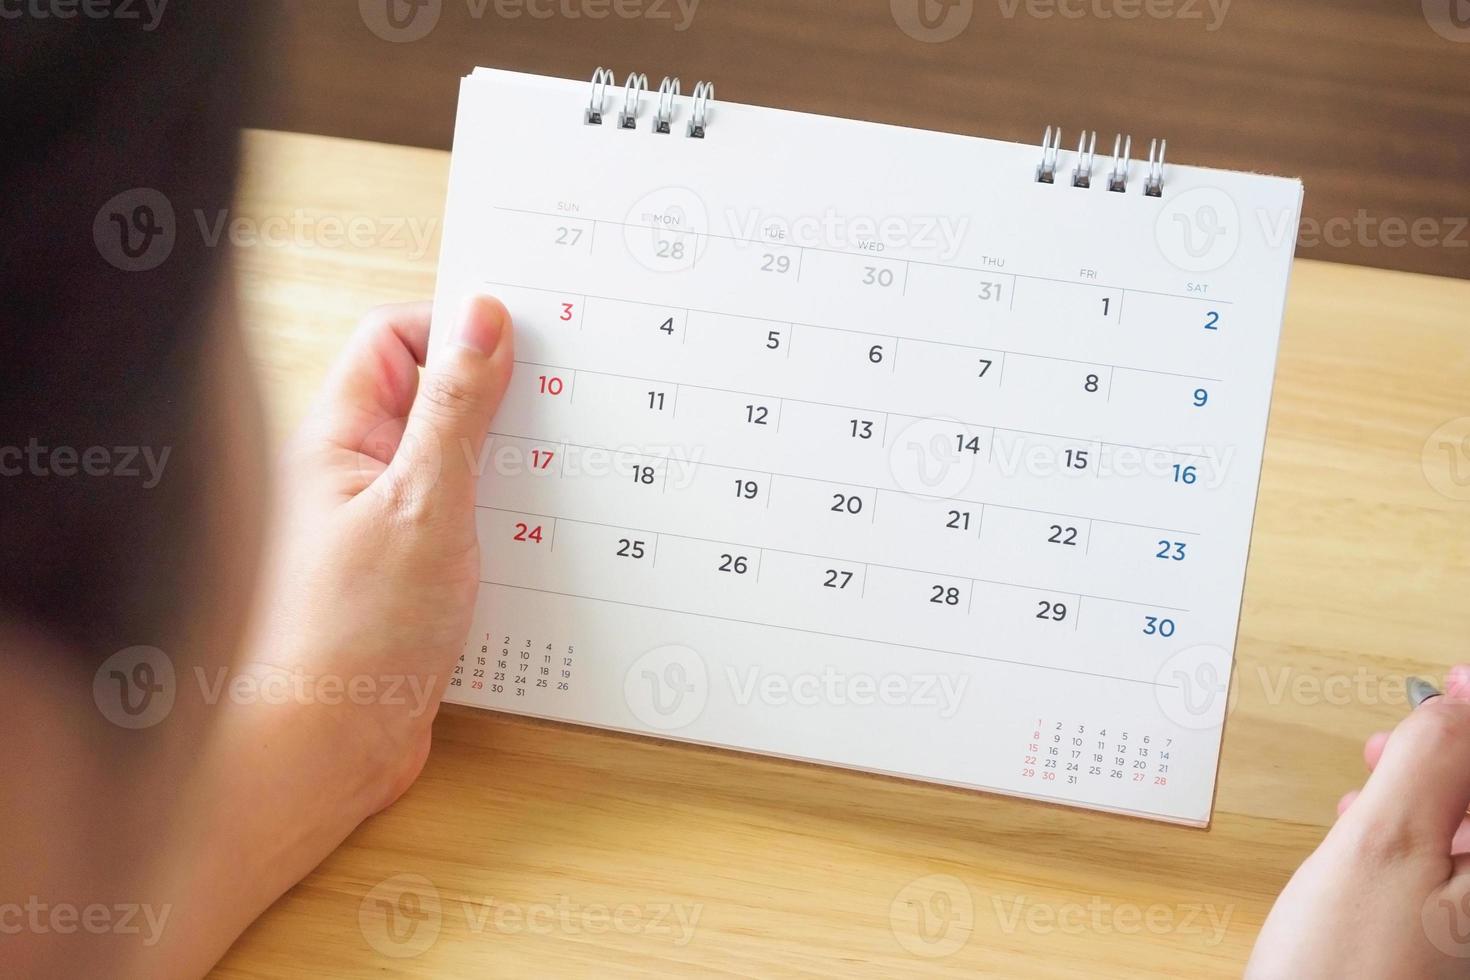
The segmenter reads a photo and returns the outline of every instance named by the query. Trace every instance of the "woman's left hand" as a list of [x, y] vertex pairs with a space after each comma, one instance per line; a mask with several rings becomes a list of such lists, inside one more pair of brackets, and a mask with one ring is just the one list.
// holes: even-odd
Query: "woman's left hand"
[[451, 336], [428, 356], [429, 303], [381, 307], [367, 315], [328, 377], [323, 392], [284, 454], [278, 472], [278, 501], [256, 632], [240, 669], [263, 675], [286, 671], [320, 721], [327, 716], [365, 778], [369, 806], [386, 807], [410, 785], [426, 761], [432, 721], [470, 627], [481, 571], [475, 519], [475, 490], [489, 424], [509, 382], [514, 357], [510, 316], [496, 299], [476, 297], [460, 313]]

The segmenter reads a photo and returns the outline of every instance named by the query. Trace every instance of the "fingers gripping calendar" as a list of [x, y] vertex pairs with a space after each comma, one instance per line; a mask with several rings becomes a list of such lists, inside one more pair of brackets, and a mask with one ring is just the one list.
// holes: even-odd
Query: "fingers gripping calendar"
[[1302, 194], [1297, 181], [1165, 164], [1163, 143], [1133, 160], [1130, 141], [1064, 150], [1059, 129], [1030, 146], [718, 102], [705, 82], [684, 95], [679, 80], [571, 81], [480, 69], [462, 82], [436, 303], [441, 316], [478, 291], [502, 297], [515, 320], [517, 365], [508, 395], [483, 445], [462, 447], [480, 469], [477, 514], [483, 564], [475, 624], [447, 695], [453, 702], [1191, 824], [1209, 823], [1279, 331]]

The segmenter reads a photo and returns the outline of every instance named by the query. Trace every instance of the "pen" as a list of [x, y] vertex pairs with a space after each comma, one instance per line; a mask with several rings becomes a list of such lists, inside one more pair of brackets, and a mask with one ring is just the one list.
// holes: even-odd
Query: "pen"
[[1431, 698], [1441, 696], [1441, 692], [1430, 682], [1418, 677], [1410, 676], [1406, 678], [1406, 693], [1412, 707], [1416, 708], [1425, 701]]

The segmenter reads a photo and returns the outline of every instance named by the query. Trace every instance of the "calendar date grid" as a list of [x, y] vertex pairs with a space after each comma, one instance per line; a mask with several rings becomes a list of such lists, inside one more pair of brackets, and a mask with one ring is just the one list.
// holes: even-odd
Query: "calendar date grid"
[[[576, 376], [582, 374], [642, 383], [673, 392], [670, 410], [672, 417], [677, 417], [678, 392], [682, 388], [740, 396], [764, 403], [777, 403], [777, 431], [779, 431], [779, 405], [785, 402], [840, 409], [866, 416], [884, 416], [884, 446], [888, 424], [891, 418], [907, 419], [917, 422], [948, 422], [972, 431], [1018, 435], [1148, 453], [1156, 453], [1187, 460], [1207, 459], [1207, 455], [1182, 449], [1153, 447], [1136, 444], [954, 419], [926, 418], [909, 414], [785, 395], [778, 395], [585, 368], [568, 365], [516, 359], [515, 365], [555, 372], [544, 377], [542, 394], [558, 395], [560, 390], [550, 390], [568, 374], [572, 382], [565, 386], [570, 401], [574, 401]], [[1094, 476], [1101, 472], [1094, 469]]]
[[1162, 788], [1169, 784], [1174, 753], [1179, 750], [1172, 735], [1129, 729], [1120, 723], [1101, 725], [1037, 718], [1023, 749], [1019, 774], [1024, 779], [1078, 786], [1086, 782], [1110, 782]]
[[979, 660], [1019, 667], [1070, 674], [1145, 686], [1158, 689], [1177, 690], [1180, 685], [1157, 679], [1101, 672], [1056, 664], [1008, 658], [968, 651], [958, 650], [811, 628], [687, 610], [628, 600], [573, 593], [509, 582], [481, 579], [480, 585], [516, 590], [572, 600], [601, 603], [649, 611], [694, 617], [698, 620], [723, 622], [798, 633], [845, 641], [876, 644], [884, 647]]
[[[787, 327], [792, 333], [783, 346], [788, 359], [795, 344], [796, 328], [834, 332], [892, 342], [894, 355], [888, 359], [890, 373], [895, 372], [899, 351], [904, 343], [943, 347], [979, 354], [998, 355], [998, 386], [1003, 387], [1006, 359], [1021, 358], [1107, 369], [1110, 389], [1113, 373], [1121, 372], [1168, 377], [1214, 384], [1223, 383], [1223, 379], [1210, 375], [1180, 372], [1142, 366], [1065, 357], [993, 346], [983, 346], [929, 338], [909, 337], [855, 328], [791, 320], [781, 320], [747, 314], [678, 305], [653, 304], [645, 301], [575, 290], [563, 290], [495, 280], [484, 280], [483, 284], [489, 287], [498, 286], [559, 296], [577, 297], [585, 308], [590, 299], [659, 311], [673, 310], [682, 314], [681, 343], [687, 343], [687, 322], [689, 314], [724, 317]], [[585, 329], [580, 315], [577, 319], [577, 330]]]
[[[656, 230], [669, 235], [720, 240], [740, 244], [798, 250], [798, 254], [811, 251], [857, 258], [871, 258], [870, 253], [817, 245], [773, 241], [712, 232], [662, 228], [638, 222], [560, 213], [494, 204], [494, 210], [552, 219], [564, 223], [586, 223], [592, 225], [592, 234], [589, 238], [589, 246], [598, 224], [641, 230]], [[1158, 296], [1214, 305], [1234, 305], [1232, 300], [1092, 282], [1079, 282], [1075, 280], [1030, 273], [1003, 272], [956, 263], [912, 258], [893, 258], [885, 260], [905, 264], [905, 286], [908, 266], [914, 264], [931, 267], [1008, 278], [1012, 280], [1021, 279], [1075, 286], [1079, 285], [1117, 291], [1123, 294], [1132, 293]]]
[[[951, 503], [979, 508], [977, 531], [983, 532], [984, 512], [992, 509], [1027, 513], [1086, 523], [1090, 526], [1100, 524], [1145, 530], [1176, 536], [1200, 537], [1202, 532], [1038, 508], [1031, 508], [968, 497], [901, 490], [867, 484], [835, 481], [823, 477], [702, 460], [697, 463], [682, 461], [684, 465], [695, 469], [703, 467], [764, 476], [772, 483], [778, 478], [821, 484], [871, 492], [875, 501], [871, 514], [876, 515], [877, 500], [881, 495], [890, 494]], [[672, 455], [642, 452], [634, 449], [602, 446], [552, 439], [537, 439], [513, 433], [490, 431], [488, 437], [525, 443], [535, 446], [553, 445], [559, 447], [562, 461], [558, 468], [558, 476], [564, 476], [568, 449], [619, 455], [667, 464], [675, 461]], [[664, 465], [661, 490], [666, 492], [669, 466]], [[767, 492], [765, 505], [769, 507], [772, 494]]]
[[[649, 548], [650, 567], [657, 567], [658, 540], [662, 537], [712, 544], [731, 549], [722, 571], [730, 571], [737, 560], [743, 558], [749, 561], [752, 552], [756, 554], [754, 570], [755, 580], [759, 581], [760, 564], [764, 552], [810, 559], [841, 566], [863, 566], [864, 573], [859, 592], [865, 592], [867, 572], [874, 567], [953, 582], [964, 581], [970, 584], [969, 598], [973, 601], [973, 587], [978, 584], [1001, 586], [1074, 600], [1072, 623], [1075, 631], [1084, 599], [1170, 612], [1186, 615], [1190, 612], [1188, 608], [1103, 595], [1050, 588], [1011, 581], [941, 572], [882, 562], [860, 560], [651, 529], [540, 513], [477, 503], [479, 509], [552, 522], [549, 549], [554, 551], [555, 525], [563, 522], [624, 532], [642, 537], [619, 540], [628, 540], [627, 550], [637, 543]], [[546, 537], [545, 533], [532, 537], [537, 529], [525, 528], [518, 522], [513, 540], [538, 543]], [[641, 547], [638, 555], [620, 552], [625, 557], [642, 557]]]

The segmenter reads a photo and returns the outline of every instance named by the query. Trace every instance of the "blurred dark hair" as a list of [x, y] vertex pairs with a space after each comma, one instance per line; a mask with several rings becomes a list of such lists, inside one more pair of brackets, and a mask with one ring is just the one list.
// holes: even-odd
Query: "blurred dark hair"
[[[175, 610], [188, 607], [190, 542], [205, 513], [206, 448], [198, 422], [199, 366], [224, 260], [223, 250], [209, 248], [190, 217], [198, 207], [211, 216], [230, 205], [235, 180], [243, 94], [249, 85], [254, 3], [182, 2], [168, 5], [150, 30], [145, 4], [142, 19], [87, 15], [85, 3], [65, 20], [17, 7], [0, 28], [0, 255], [0, 540], [0, 617], [15, 617], [96, 655], [156, 639]], [[68, 446], [79, 460], [89, 447], [105, 447], [119, 469], [130, 446], [170, 452], [160, 483], [150, 489], [140, 460], [138, 477], [61, 475], [66, 466], [34, 467], [22, 454]], [[114, 264], [137, 265], [138, 230], [155, 227], [167, 216], [144, 208], [163, 197], [177, 216], [172, 252], [154, 268], [131, 272]]]

